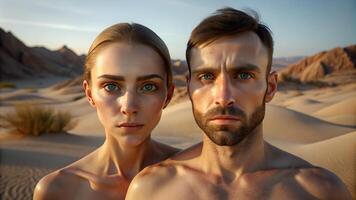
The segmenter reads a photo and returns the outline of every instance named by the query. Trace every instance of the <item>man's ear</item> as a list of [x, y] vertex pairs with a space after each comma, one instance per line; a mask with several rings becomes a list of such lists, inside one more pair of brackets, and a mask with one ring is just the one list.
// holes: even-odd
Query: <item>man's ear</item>
[[84, 91], [89, 103], [90, 103], [91, 106], [95, 108], [95, 103], [92, 97], [91, 89], [88, 81], [86, 80], [84, 80], [82, 86], [83, 84], [83, 87]]
[[277, 82], [278, 76], [277, 72], [274, 71], [270, 73], [267, 78], [267, 91], [265, 95], [265, 101], [266, 103], [271, 101], [272, 100], [274, 96], [277, 91]]
[[170, 102], [173, 96], [175, 87], [173, 83], [170, 87], [169, 89], [168, 87], [167, 97], [163, 108], [166, 108]]

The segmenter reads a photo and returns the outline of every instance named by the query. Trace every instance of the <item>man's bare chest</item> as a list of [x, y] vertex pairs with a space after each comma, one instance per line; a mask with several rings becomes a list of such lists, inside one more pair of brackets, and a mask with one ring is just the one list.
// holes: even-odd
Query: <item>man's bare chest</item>
[[315, 199], [291, 177], [282, 177], [278, 178], [274, 177], [269, 177], [251, 176], [247, 178], [242, 178], [226, 184], [224, 181], [206, 176], [199, 176], [186, 174], [186, 176], [177, 178], [162, 188], [159, 196], [163, 198], [156, 198], [159, 199], [164, 199], [163, 197], [169, 194], [170, 200], [181, 199], [187, 200], [192, 199], [198, 200], [200, 199], [204, 200], [217, 199], [221, 200], [244, 199], [282, 199], [280, 198], [289, 199]]

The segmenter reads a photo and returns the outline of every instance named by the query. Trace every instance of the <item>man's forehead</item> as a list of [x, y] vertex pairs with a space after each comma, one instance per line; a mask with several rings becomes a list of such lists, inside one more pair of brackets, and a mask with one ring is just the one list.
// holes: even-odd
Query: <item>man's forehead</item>
[[267, 66], [268, 60], [268, 53], [266, 47], [262, 43], [258, 36], [252, 32], [246, 32], [231, 36], [226, 36], [218, 39], [210, 43], [201, 45], [192, 49], [190, 62], [192, 67], [197, 67], [203, 65], [231, 65], [248, 64], [252, 64], [263, 67]]

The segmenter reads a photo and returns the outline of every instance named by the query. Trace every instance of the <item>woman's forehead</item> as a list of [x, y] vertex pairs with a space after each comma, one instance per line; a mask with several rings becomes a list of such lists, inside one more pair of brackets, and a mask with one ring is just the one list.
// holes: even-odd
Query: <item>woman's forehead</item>
[[149, 74], [157, 74], [165, 77], [165, 64], [163, 60], [159, 54], [151, 48], [145, 45], [137, 44], [117, 43], [113, 43], [104, 48], [101, 52], [99, 52], [92, 70], [93, 77], [97, 76], [101, 76], [103, 74], [107, 74], [127, 76], [143, 76]]

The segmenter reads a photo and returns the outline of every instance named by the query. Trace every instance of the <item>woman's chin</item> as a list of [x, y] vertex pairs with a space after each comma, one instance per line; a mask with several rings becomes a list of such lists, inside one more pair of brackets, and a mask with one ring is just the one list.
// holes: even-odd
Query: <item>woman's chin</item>
[[145, 142], [149, 139], [149, 136], [137, 135], [125, 135], [120, 137], [121, 142], [119, 142], [127, 147], [134, 147], [139, 146]]

